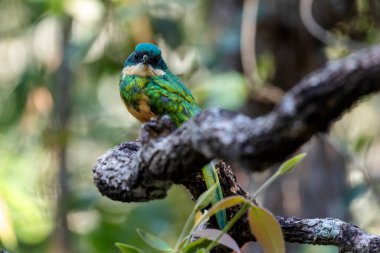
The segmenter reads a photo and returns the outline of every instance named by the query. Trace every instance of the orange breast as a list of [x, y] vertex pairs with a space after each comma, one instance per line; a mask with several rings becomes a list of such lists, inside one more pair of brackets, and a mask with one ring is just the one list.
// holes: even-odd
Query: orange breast
[[157, 116], [151, 111], [149, 106], [146, 101], [147, 100], [142, 99], [139, 104], [138, 107], [139, 110], [136, 110], [132, 107], [126, 104], [126, 107], [131, 114], [137, 119], [141, 122], [146, 122], [150, 120], [152, 118]]

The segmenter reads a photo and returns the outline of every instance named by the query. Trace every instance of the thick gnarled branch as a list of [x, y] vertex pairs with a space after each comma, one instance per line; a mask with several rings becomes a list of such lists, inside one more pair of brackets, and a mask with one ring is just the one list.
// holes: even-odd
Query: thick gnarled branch
[[[290, 155], [313, 135], [327, 130], [334, 121], [363, 96], [380, 90], [380, 45], [359, 52], [339, 61], [332, 62], [324, 68], [309, 75], [288, 92], [276, 109], [268, 115], [254, 119], [238, 114], [218, 109], [207, 110], [174, 131], [170, 121], [165, 117], [148, 123], [142, 127], [141, 141], [121, 144], [100, 157], [94, 169], [94, 181], [101, 193], [115, 200], [130, 202], [144, 201], [165, 197], [167, 191], [173, 183], [182, 183], [191, 191], [194, 197], [199, 193], [198, 187], [203, 178], [196, 175], [203, 165], [216, 157], [253, 171], [260, 171]], [[355, 252], [377, 252], [380, 244], [379, 237], [368, 235], [351, 225], [340, 221], [328, 219], [316, 220], [278, 217], [287, 241], [307, 243], [336, 245], [343, 250]], [[230, 170], [221, 166], [223, 190], [229, 189], [227, 196], [235, 194], [247, 195], [236, 183]], [[253, 239], [250, 235], [246, 221], [242, 221], [230, 234], [238, 240], [240, 244]], [[233, 215], [233, 209], [228, 216]]]
[[[215, 158], [219, 158], [254, 171], [260, 171], [275, 163], [279, 162], [292, 153], [315, 133], [327, 130], [329, 126], [351, 106], [364, 96], [380, 89], [380, 45], [360, 52], [344, 59], [331, 63], [324, 68], [313, 73], [304, 79], [290, 91], [286, 95], [276, 110], [267, 115], [254, 119], [238, 114], [219, 109], [206, 110], [171, 133], [165, 129], [174, 129], [167, 119], [151, 122], [143, 127], [142, 132], [143, 137], [140, 143], [125, 143], [109, 151], [99, 159], [94, 171], [94, 181], [102, 193], [112, 198], [124, 201], [144, 201], [165, 196], [166, 191], [172, 183], [180, 183], [187, 178], [191, 177], [205, 164]], [[148, 139], [152, 132], [156, 139]]]

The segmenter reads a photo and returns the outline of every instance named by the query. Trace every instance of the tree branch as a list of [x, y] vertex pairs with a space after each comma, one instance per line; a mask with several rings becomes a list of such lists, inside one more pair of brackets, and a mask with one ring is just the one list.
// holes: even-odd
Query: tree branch
[[[165, 197], [167, 191], [173, 183], [183, 183], [192, 193], [195, 199], [199, 193], [203, 178], [196, 174], [204, 165], [215, 158], [224, 159], [229, 162], [253, 171], [261, 171], [274, 164], [281, 161], [291, 154], [314, 134], [327, 130], [334, 121], [363, 96], [380, 90], [380, 45], [358, 52], [344, 59], [330, 63], [324, 68], [314, 72], [300, 82], [287, 93], [277, 108], [268, 115], [254, 119], [238, 114], [219, 109], [206, 110], [175, 130], [167, 116], [143, 125], [139, 141], [122, 143], [101, 156], [93, 170], [95, 183], [101, 193], [112, 199], [127, 202], [145, 201]], [[354, 252], [362, 252], [363, 246], [379, 248], [380, 242], [379, 237], [367, 235], [352, 225], [337, 220], [327, 219], [303, 219], [278, 217], [287, 241], [304, 243], [337, 245], [342, 249], [348, 249]], [[248, 196], [237, 184], [228, 166], [219, 166], [223, 190], [227, 192], [226, 196], [236, 194]], [[247, 222], [243, 221], [230, 233], [240, 244], [253, 239], [249, 232]], [[228, 215], [232, 216], [235, 210], [230, 210]]]
[[278, 220], [282, 228], [284, 235], [286, 241], [307, 244], [334, 245], [338, 247], [340, 251], [338, 252], [380, 252], [380, 237], [375, 235], [367, 234], [355, 226], [337, 219], [328, 218], [320, 219], [301, 219], [293, 217], [277, 217]]
[[344, 59], [330, 63], [326, 67], [311, 74], [289, 91], [276, 109], [268, 115], [252, 119], [243, 115], [219, 109], [206, 110], [193, 119], [185, 123], [178, 129], [170, 133], [174, 129], [170, 122], [167, 118], [145, 124], [142, 128], [142, 137], [141, 142], [124, 143], [110, 150], [98, 159], [98, 163], [93, 170], [95, 183], [103, 194], [122, 201], [144, 201], [165, 196], [166, 191], [173, 183], [180, 183], [185, 179], [191, 177], [212, 159], [219, 158], [253, 171], [260, 171], [273, 164], [281, 161], [291, 154], [314, 134], [328, 129], [331, 124], [347, 109], [364, 96], [380, 89], [380, 46], [376, 46], [369, 49], [363, 50]]

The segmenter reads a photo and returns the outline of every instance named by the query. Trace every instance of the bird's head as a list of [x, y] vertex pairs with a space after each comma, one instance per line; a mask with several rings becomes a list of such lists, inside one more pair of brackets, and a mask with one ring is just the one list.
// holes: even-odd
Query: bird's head
[[145, 68], [149, 67], [155, 70], [157, 70], [166, 71], [168, 68], [161, 55], [161, 51], [156, 45], [148, 43], [140, 43], [142, 44], [138, 44], [135, 48], [135, 51], [129, 55], [129, 56], [125, 62], [124, 67], [131, 67], [139, 65], [139, 66], [143, 65]]

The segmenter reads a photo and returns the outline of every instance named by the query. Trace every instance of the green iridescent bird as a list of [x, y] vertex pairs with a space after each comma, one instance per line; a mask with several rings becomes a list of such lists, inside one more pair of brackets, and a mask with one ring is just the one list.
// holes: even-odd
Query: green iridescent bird
[[[172, 73], [168, 68], [161, 55], [160, 49], [155, 45], [148, 43], [143, 43], [136, 46], [135, 51], [126, 59], [121, 75], [119, 86], [121, 97], [129, 112], [141, 122], [147, 122], [153, 117], [168, 115], [177, 127], [201, 111], [190, 91], [177, 76]], [[223, 199], [222, 193], [216, 171], [215, 172], [213, 161], [202, 169], [206, 184], [208, 188], [216, 183], [219, 187], [217, 189], [216, 195], [212, 202], [213, 204]], [[217, 223], [222, 230], [226, 224], [226, 214], [224, 210], [216, 214]]]

